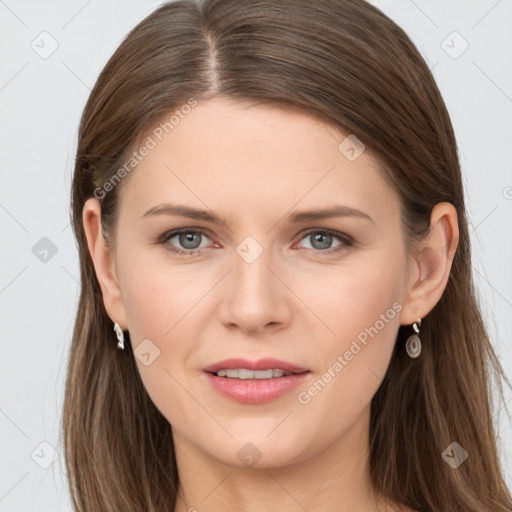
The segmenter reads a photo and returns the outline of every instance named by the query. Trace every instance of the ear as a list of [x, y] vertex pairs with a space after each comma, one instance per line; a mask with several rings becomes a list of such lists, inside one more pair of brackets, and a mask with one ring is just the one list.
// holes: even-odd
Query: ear
[[449, 276], [453, 259], [459, 243], [459, 233], [456, 208], [450, 203], [443, 202], [435, 205], [431, 214], [429, 235], [421, 244], [416, 254], [411, 257], [411, 267], [410, 278], [407, 286], [406, 295], [400, 317], [400, 325], [408, 325], [414, 323], [417, 319], [425, 317], [434, 307], [440, 299], [445, 289]]
[[101, 222], [101, 207], [98, 199], [94, 198], [90, 198], [85, 202], [82, 213], [82, 218], [89, 251], [94, 265], [98, 281], [101, 287], [105, 308], [113, 323], [118, 323], [123, 330], [127, 330], [126, 316], [119, 284], [115, 267], [115, 258], [113, 252], [103, 237], [103, 232]]

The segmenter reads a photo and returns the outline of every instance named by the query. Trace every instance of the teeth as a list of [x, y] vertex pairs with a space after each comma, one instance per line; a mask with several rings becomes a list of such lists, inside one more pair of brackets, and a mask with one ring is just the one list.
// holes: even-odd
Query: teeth
[[216, 375], [222, 377], [232, 378], [236, 378], [244, 380], [249, 379], [267, 379], [280, 377], [292, 374], [291, 373], [280, 369], [272, 369], [255, 371], [244, 369], [222, 369], [217, 372]]

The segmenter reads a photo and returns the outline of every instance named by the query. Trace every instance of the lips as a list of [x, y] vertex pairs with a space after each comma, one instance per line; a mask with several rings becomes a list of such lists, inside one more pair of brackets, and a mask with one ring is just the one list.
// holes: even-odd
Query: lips
[[222, 369], [244, 369], [256, 371], [258, 370], [279, 369], [295, 374], [305, 373], [309, 371], [307, 368], [301, 367], [291, 363], [273, 358], [264, 358], [256, 361], [252, 361], [241, 358], [231, 358], [211, 364], [203, 369], [204, 371], [215, 374], [218, 371]]

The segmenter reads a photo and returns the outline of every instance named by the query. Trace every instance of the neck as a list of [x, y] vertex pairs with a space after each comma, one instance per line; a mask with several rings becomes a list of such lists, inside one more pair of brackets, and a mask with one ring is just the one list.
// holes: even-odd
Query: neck
[[179, 495], [174, 512], [214, 512], [228, 508], [244, 512], [267, 512], [275, 509], [278, 503], [280, 512], [288, 512], [300, 510], [318, 510], [342, 512], [374, 512], [388, 510], [374, 495], [368, 474], [368, 444], [369, 406], [344, 435], [327, 445], [322, 452], [307, 456], [307, 445], [302, 446], [303, 452], [293, 463], [277, 467], [266, 468], [262, 463], [251, 467], [235, 467], [223, 463], [191, 444], [179, 434], [173, 431], [180, 482]]

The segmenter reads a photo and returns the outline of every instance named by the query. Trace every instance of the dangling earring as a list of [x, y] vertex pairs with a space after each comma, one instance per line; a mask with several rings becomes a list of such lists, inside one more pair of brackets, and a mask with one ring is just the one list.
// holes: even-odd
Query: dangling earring
[[406, 341], [406, 350], [408, 355], [412, 358], [416, 358], [420, 355], [421, 351], [421, 341], [418, 335], [419, 333], [419, 327], [421, 327], [421, 319], [418, 319], [412, 326], [416, 334], [412, 334]]
[[124, 351], [124, 335], [122, 330], [118, 324], [116, 323], [115, 322], [114, 329], [115, 330], [118, 340], [119, 340], [117, 346], [118, 349], [123, 349]]

